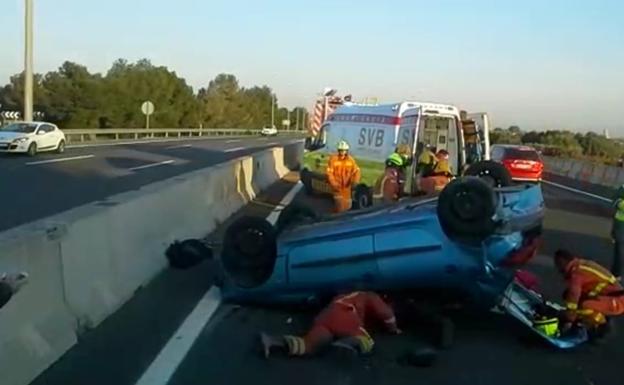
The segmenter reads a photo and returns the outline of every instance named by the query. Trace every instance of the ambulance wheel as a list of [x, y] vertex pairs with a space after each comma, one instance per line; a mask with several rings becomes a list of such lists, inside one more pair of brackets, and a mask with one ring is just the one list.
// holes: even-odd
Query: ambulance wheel
[[278, 218], [275, 226], [277, 235], [279, 234], [284, 230], [292, 225], [308, 222], [313, 222], [319, 219], [320, 217], [316, 211], [309, 206], [298, 203], [293, 203], [283, 209]]
[[304, 186], [304, 191], [305, 191], [307, 195], [313, 195], [314, 191], [312, 187], [312, 177], [311, 173], [307, 168], [303, 168], [300, 172], [300, 179]]
[[373, 203], [373, 194], [372, 189], [368, 186], [364, 184], [358, 184], [354, 189], [352, 197], [352, 208], [356, 210], [365, 208], [371, 206]]
[[168, 247], [165, 253], [171, 267], [178, 269], [188, 269], [193, 267], [208, 259], [212, 259], [213, 254], [211, 248], [201, 241], [196, 239], [188, 239], [181, 242], [175, 241]]
[[467, 177], [453, 180], [442, 191], [439, 196], [437, 208], [438, 217], [443, 230], [450, 239], [471, 243], [479, 243], [492, 234], [495, 229], [495, 223], [492, 217], [495, 213], [497, 202], [496, 194], [490, 186], [480, 178], [472, 177]]
[[466, 171], [464, 175], [469, 176], [476, 176], [484, 180], [489, 185], [493, 187], [504, 187], [511, 186], [513, 182], [509, 171], [501, 164], [490, 160], [478, 162], [470, 166]]
[[243, 288], [253, 288], [261, 285], [269, 279], [272, 274], [277, 254], [277, 245], [275, 229], [265, 218], [246, 216], [238, 219], [226, 229], [221, 257], [224, 269], [235, 284]]

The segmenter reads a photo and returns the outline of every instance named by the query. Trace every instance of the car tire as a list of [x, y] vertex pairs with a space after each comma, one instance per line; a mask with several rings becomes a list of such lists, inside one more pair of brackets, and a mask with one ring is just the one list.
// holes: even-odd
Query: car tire
[[467, 176], [475, 176], [481, 178], [489, 185], [493, 187], [504, 187], [511, 186], [513, 183], [510, 173], [501, 163], [489, 160], [475, 163], [468, 168], [464, 174]]
[[280, 214], [275, 225], [276, 232], [279, 234], [292, 225], [301, 223], [307, 221], [313, 222], [319, 220], [320, 218], [319, 214], [311, 207], [303, 204], [293, 203], [283, 209]]
[[198, 265], [205, 260], [212, 259], [213, 256], [212, 249], [200, 240], [194, 239], [188, 239], [181, 242], [175, 241], [168, 247], [165, 253], [171, 267], [177, 269], [188, 269]]
[[451, 181], [442, 191], [438, 199], [437, 211], [440, 224], [445, 234], [452, 240], [478, 244], [491, 235], [495, 230], [495, 223], [493, 219], [497, 205], [497, 199], [493, 188], [481, 179], [474, 177], [466, 177]]
[[28, 148], [27, 152], [28, 156], [29, 156], [33, 157], [37, 155], [37, 147], [36, 143], [32, 142]]
[[277, 236], [274, 227], [264, 218], [247, 216], [239, 218], [226, 229], [221, 257], [224, 269], [235, 285], [244, 288], [252, 288], [260, 286], [271, 277], [277, 255]]
[[307, 195], [311, 196], [314, 195], [314, 191], [312, 187], [312, 177], [311, 173], [307, 168], [303, 168], [300, 173], [300, 179], [304, 186], [304, 189]]
[[63, 154], [65, 151], [65, 141], [63, 140], [61, 140], [58, 145], [56, 151], [59, 154]]
[[354, 189], [352, 196], [352, 202], [353, 200], [352, 208], [356, 210], [365, 208], [370, 207], [373, 203], [373, 193], [372, 189], [368, 186], [364, 184], [358, 184]]

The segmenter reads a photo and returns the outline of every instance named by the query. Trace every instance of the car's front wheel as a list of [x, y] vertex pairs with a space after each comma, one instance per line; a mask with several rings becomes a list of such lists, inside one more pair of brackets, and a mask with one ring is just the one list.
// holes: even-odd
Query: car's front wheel
[[61, 154], [65, 152], [65, 141], [63, 140], [61, 140], [58, 145], [56, 151], [57, 153]]
[[29, 147], [28, 146], [27, 154], [32, 157], [37, 155], [37, 151], [38, 152], [36, 143], [32, 142], [34, 143], [31, 143]]
[[438, 200], [437, 211], [441, 227], [449, 238], [454, 240], [474, 244], [478, 244], [495, 232], [496, 224], [493, 218], [497, 208], [497, 197], [492, 187], [480, 178], [474, 177], [465, 177], [451, 182], [441, 192]]

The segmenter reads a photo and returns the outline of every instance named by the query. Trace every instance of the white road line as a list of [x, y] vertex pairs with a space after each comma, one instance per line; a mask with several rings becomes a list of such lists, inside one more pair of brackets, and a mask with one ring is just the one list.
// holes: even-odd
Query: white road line
[[161, 162], [144, 165], [131, 168], [130, 168], [127, 170], [134, 171], [135, 171], [163, 165], [172, 164], [176, 161], [172, 160], [166, 160], [168, 161], [163, 161]]
[[220, 290], [213, 286], [202, 298], [191, 313], [183, 322], [152, 363], [136, 383], [136, 385], [163, 385], [167, 384], [199, 335], [202, 330], [219, 306], [221, 301]]
[[243, 150], [247, 148], [245, 147], [234, 147], [236, 148], [232, 148], [224, 150], [224, 152], [233, 152]]
[[51, 159], [47, 160], [30, 162], [26, 163], [26, 165], [38, 165], [42, 164], [55, 163], [69, 161], [87, 159], [92, 158], [95, 156], [91, 154], [89, 155], [78, 156], [72, 157], [63, 158]]
[[227, 140], [226, 142], [227, 144], [232, 143], [236, 143], [241, 141], [240, 139], [237, 139], [233, 140]]
[[276, 142], [275, 142], [271, 142], [266, 145], [273, 146], [280, 144]]
[[[221, 301], [220, 290], [213, 286], [202, 298], [191, 313], [187, 317], [177, 330], [171, 337], [151, 364], [136, 383], [136, 385], [166, 385], [174, 374], [192, 347], [194, 343], [219, 306]], [[278, 205], [272, 211], [267, 218], [270, 223], [275, 224], [282, 206], [289, 205], [304, 185], [299, 181], [282, 199]]]
[[184, 145], [180, 145], [167, 147], [164, 149], [171, 149], [188, 148], [193, 146], [190, 144], [182, 144]]
[[283, 198], [275, 209], [271, 212], [267, 218], [267, 221], [274, 225], [276, 222], [281, 212], [282, 208], [287, 206], [290, 204], [297, 194], [304, 186], [300, 180]]
[[556, 183], [545, 180], [542, 180], [542, 183], [572, 192], [590, 197], [596, 199], [606, 202], [611, 203], [612, 201], [613, 200], [601, 196], [580, 190], [570, 187]]

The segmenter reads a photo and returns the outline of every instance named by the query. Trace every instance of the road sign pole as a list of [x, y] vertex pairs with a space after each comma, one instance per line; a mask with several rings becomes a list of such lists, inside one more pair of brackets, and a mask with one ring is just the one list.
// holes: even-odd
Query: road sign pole
[[24, 89], [24, 120], [28, 121], [32, 121], [33, 105], [33, 0], [25, 0], [25, 50]]
[[149, 124], [150, 114], [146, 114], [146, 129], [149, 129]]

